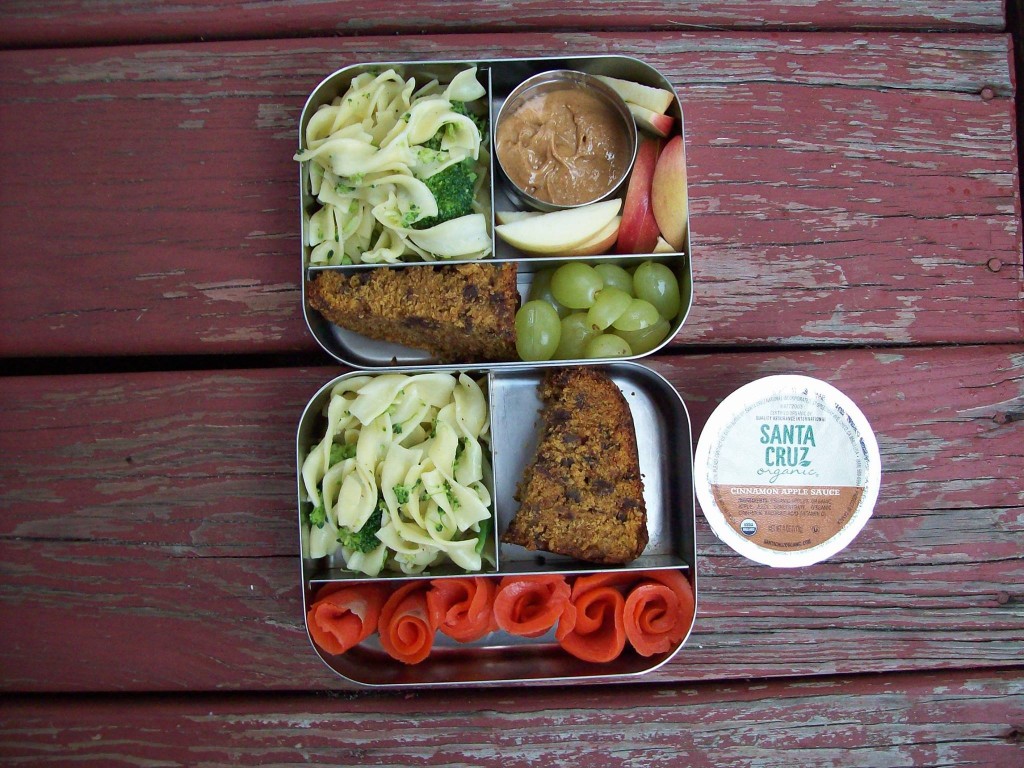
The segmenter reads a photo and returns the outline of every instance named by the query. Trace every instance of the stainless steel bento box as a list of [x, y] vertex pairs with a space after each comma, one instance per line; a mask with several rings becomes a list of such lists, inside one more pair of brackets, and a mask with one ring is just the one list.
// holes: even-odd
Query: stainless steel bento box
[[[417, 576], [396, 574], [380, 575], [373, 582], [393, 584], [411, 580], [470, 575], [508, 576], [541, 573], [579, 574], [600, 571], [639, 571], [669, 568], [683, 572], [697, 597], [691, 431], [688, 413], [676, 390], [661, 375], [638, 363], [625, 361], [601, 366], [624, 394], [636, 428], [640, 470], [643, 478], [649, 540], [642, 556], [622, 568], [604, 568], [557, 555], [532, 551], [502, 542], [496, 545], [494, 565], [475, 575], [448, 566]], [[531, 640], [498, 632], [473, 644], [456, 643], [438, 634], [431, 657], [416, 665], [405, 665], [390, 658], [373, 637], [339, 656], [316, 651], [328, 666], [347, 680], [370, 686], [429, 686], [454, 684], [621, 677], [650, 671], [669, 660], [686, 639], [670, 652], [647, 657], [625, 652], [614, 661], [603, 664], [583, 662], [562, 651], [550, 635]], [[485, 481], [491, 486], [493, 530], [500, 534], [508, 525], [518, 506], [514, 498], [516, 487], [537, 447], [540, 404], [537, 388], [546, 366], [466, 369], [462, 371], [484, 381], [489, 410], [492, 476]], [[340, 381], [367, 374], [361, 371], [342, 375], [323, 386], [309, 402], [301, 416], [296, 444], [300, 539], [311, 503], [304, 496], [301, 478], [302, 461], [324, 431], [324, 409], [333, 387]], [[368, 581], [368, 577], [348, 572], [332, 556], [316, 559], [302, 558], [301, 571], [304, 616], [318, 589], [330, 583]], [[388, 373], [419, 374], [436, 368], [403, 368]]]
[[[541, 72], [558, 69], [575, 70], [589, 74], [626, 79], [672, 93], [672, 100], [665, 114], [673, 119], [673, 134], [685, 138], [682, 108], [670, 82], [658, 70], [635, 58], [623, 56], [582, 56], [572, 57], [463, 61], [365, 63], [347, 67], [328, 76], [313, 90], [302, 111], [299, 126], [299, 147], [305, 149], [306, 127], [316, 110], [344, 92], [358, 74], [395, 66], [408, 76], [443, 77], [465, 66], [477, 66], [477, 76], [488, 93], [489, 124], [493, 130], [494, 120], [509, 93], [525, 80]], [[365, 369], [428, 365], [452, 368], [483, 362], [478, 360], [461, 360], [444, 364], [425, 351], [373, 339], [331, 323], [304, 301], [304, 316], [310, 332], [325, 351], [340, 362]], [[495, 235], [495, 212], [520, 210], [522, 206], [498, 167], [492, 150], [486, 192], [489, 196], [487, 217], [492, 251], [485, 261], [495, 263], [514, 262], [518, 265], [518, 291], [525, 300], [537, 272], [582, 258], [531, 255], [521, 252]], [[587, 264], [609, 263], [629, 268], [649, 259], [667, 265], [677, 277], [681, 296], [680, 307], [664, 340], [646, 355], [669, 343], [685, 322], [692, 303], [693, 289], [690, 256], [690, 231], [687, 225], [682, 247], [670, 252], [630, 254], [611, 253], [584, 257]], [[310, 217], [318, 203], [310, 191], [308, 163], [300, 163], [300, 211], [302, 231], [302, 281], [304, 298], [313, 275], [322, 270], [336, 270], [347, 275], [380, 268], [413, 269], [435, 266], [440, 262], [404, 261], [394, 265], [366, 265], [310, 266], [308, 236]], [[518, 361], [487, 364], [501, 366], [516, 366]], [[465, 264], [465, 260], [451, 259], [444, 264]], [[550, 361], [565, 364], [581, 361], [577, 359]], [[645, 355], [603, 359], [637, 359]]]
[[[485, 263], [516, 263], [519, 300], [526, 301], [538, 272], [575, 261], [631, 268], [649, 260], [666, 265], [676, 277], [680, 293], [679, 307], [664, 341], [643, 354], [620, 358], [554, 360], [543, 362], [461, 360], [443, 363], [424, 351], [372, 339], [326, 321], [306, 300], [309, 285], [319, 271], [336, 271], [348, 276], [381, 269], [410, 270], [429, 268], [438, 262], [409, 261], [392, 264], [311, 265], [308, 229], [317, 201], [310, 191], [308, 164], [300, 163], [300, 189], [304, 313], [309, 330], [324, 350], [338, 361], [360, 370], [340, 376], [323, 386], [310, 400], [300, 418], [296, 445], [303, 615], [325, 589], [367, 583], [394, 587], [414, 581], [480, 575], [490, 579], [537, 574], [563, 574], [568, 578], [596, 573], [669, 571], [684, 575], [697, 601], [697, 586], [691, 429], [686, 408], [675, 389], [663, 377], [635, 361], [664, 347], [678, 332], [690, 311], [693, 293], [688, 218], [682, 247], [656, 253], [545, 256], [524, 254], [494, 234], [499, 212], [520, 210], [522, 205], [494, 159], [492, 133], [488, 176], [484, 185], [490, 250]], [[302, 477], [303, 460], [324, 433], [326, 405], [335, 386], [359, 377], [428, 372], [467, 373], [486, 391], [490, 436], [484, 482], [489, 493], [492, 537], [486, 544], [481, 571], [469, 573], [448, 563], [417, 575], [383, 572], [373, 577], [346, 570], [343, 558], [332, 555], [307, 558], [310, 504]], [[648, 543], [641, 556], [624, 567], [605, 567], [500, 542], [500, 537], [517, 511], [516, 489], [538, 446], [542, 402], [537, 389], [547, 369], [591, 365], [607, 373], [626, 399], [635, 428], [647, 515]], [[342, 654], [327, 653], [312, 643], [324, 663], [347, 681], [374, 687], [426, 687], [468, 684], [614, 679], [648, 672], [667, 662], [686, 643], [687, 635], [667, 651], [644, 656], [628, 649], [610, 663], [585, 662], [563, 651], [552, 632], [530, 639], [496, 631], [477, 641], [459, 644], [438, 632], [430, 656], [418, 664], [404, 664], [388, 656], [375, 634]], [[668, 80], [651, 65], [622, 55], [499, 60], [371, 63], [348, 67], [331, 74], [314, 89], [302, 112], [299, 129], [300, 149], [304, 148], [306, 126], [317, 109], [342, 94], [360, 73], [395, 67], [406, 75], [443, 77], [473, 65], [486, 96], [490, 127], [509, 94], [523, 81], [541, 72], [562, 69], [631, 80], [673, 94], [666, 112], [674, 122], [674, 134], [683, 137], [682, 108]], [[453, 259], [444, 264], [475, 263]]]

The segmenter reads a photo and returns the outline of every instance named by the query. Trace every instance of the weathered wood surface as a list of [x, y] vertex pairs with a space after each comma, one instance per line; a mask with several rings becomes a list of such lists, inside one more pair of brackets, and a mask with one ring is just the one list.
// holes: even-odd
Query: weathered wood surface
[[7, 701], [0, 731], [0, 758], [8, 765], [55, 766], [78, 765], [122, 766], [303, 765], [381, 766], [466, 765], [518, 768], [561, 765], [719, 768], [812, 766], [890, 768], [901, 766], [983, 766], [987, 768], [1018, 768], [1024, 760], [1024, 682], [1018, 672], [966, 672], [702, 685], [619, 686], [613, 689], [573, 687], [542, 691], [435, 692], [412, 695], [333, 695], [149, 697], [133, 699], [129, 709], [123, 697], [16, 697]]
[[[0, 380], [0, 628], [0, 686], [7, 691], [297, 690], [339, 688], [343, 683], [316, 659], [302, 628], [298, 554], [294, 438], [298, 417], [308, 398], [338, 370], [325, 368], [8, 378]], [[691, 411], [695, 438], [715, 405], [738, 386], [770, 373], [801, 372], [836, 383], [861, 406], [877, 433], [883, 457], [883, 486], [874, 517], [849, 548], [825, 563], [804, 569], [772, 570], [746, 561], [716, 541], [698, 514], [699, 616], [692, 639], [674, 661], [643, 679], [653, 682], [1020, 665], [1024, 637], [1024, 369], [1024, 345], [954, 348], [765, 352], [661, 357], [649, 363], [677, 387]]]
[[197, 40], [304, 37], [320, 35], [389, 34], [471, 30], [480, 33], [496, 31], [646, 29], [902, 29], [968, 31], [1005, 29], [1005, 4], [999, 0], [899, 0], [811, 0], [729, 0], [686, 2], [665, 0], [630, 5], [608, 0], [578, 0], [569, 3], [550, 0], [483, 0], [474, 3], [410, 0], [400, 7], [368, 0], [317, 2], [305, 0], [261, 4], [235, 0], [142, 4], [121, 0], [100, 3], [69, 3], [56, 0], [9, 0], [0, 6], [0, 46], [59, 46]]
[[[0, 314], [0, 356], [51, 356], [285, 352], [316, 349], [301, 317], [296, 167], [292, 160], [298, 114], [309, 91], [329, 71], [359, 61], [616, 53], [641, 56], [673, 81], [685, 105], [697, 301], [676, 345], [798, 345], [1014, 342], [1022, 339], [1021, 231], [1009, 37], [1004, 35], [652, 33], [633, 32], [379, 37], [0, 52]], [[944, 6], [920, 3], [920, 13]]]

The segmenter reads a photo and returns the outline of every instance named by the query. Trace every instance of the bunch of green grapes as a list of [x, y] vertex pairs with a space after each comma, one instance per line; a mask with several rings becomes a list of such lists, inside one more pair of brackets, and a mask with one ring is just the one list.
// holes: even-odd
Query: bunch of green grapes
[[622, 267], [608, 263], [600, 263], [595, 266], [576, 261], [536, 273], [527, 300], [517, 313], [515, 320], [518, 353], [524, 361], [622, 357], [648, 353], [665, 339], [680, 308], [680, 293], [677, 278], [669, 267], [653, 261], [645, 261], [630, 272]]

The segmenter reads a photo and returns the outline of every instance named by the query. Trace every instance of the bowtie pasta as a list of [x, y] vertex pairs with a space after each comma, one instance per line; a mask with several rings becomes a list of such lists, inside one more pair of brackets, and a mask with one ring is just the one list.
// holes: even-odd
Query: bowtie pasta
[[391, 68], [379, 74], [364, 72], [355, 77], [346, 93], [316, 110], [305, 129], [305, 147], [295, 155], [295, 160], [307, 163], [310, 191], [322, 206], [310, 216], [307, 234], [310, 265], [393, 263], [408, 257], [429, 261], [482, 259], [491, 253], [487, 188], [489, 132], [464, 106], [487, 96], [473, 67], [460, 71], [446, 87], [434, 79], [417, 89], [415, 78], [406, 79]]
[[340, 552], [348, 569], [375, 576], [385, 569], [414, 574], [448, 560], [469, 572], [481, 570], [484, 547], [491, 534], [491, 496], [483, 480], [491, 474], [482, 443], [489, 442], [489, 419], [486, 398], [479, 384], [468, 376], [439, 373], [393, 374], [348, 377], [334, 387], [325, 410], [327, 424], [325, 436], [305, 457], [301, 472], [304, 492], [312, 509], [304, 523], [304, 556], [318, 558]]

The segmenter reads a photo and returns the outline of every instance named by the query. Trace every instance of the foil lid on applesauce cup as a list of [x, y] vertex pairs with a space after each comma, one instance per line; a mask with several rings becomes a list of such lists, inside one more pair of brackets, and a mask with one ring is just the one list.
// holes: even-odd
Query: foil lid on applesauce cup
[[694, 475], [697, 495], [705, 516], [716, 535], [738, 553], [758, 563], [776, 567], [809, 566], [834, 555], [849, 545], [870, 518], [879, 492], [881, 472], [878, 444], [865, 416], [845, 394], [823, 381], [800, 375], [774, 375], [749, 383], [726, 397], [707, 422], [696, 448]]

